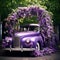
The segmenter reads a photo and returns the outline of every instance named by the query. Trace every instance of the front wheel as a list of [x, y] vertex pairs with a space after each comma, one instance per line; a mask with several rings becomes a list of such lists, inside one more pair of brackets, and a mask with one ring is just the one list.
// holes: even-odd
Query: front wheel
[[41, 48], [40, 50], [40, 45], [37, 41], [36, 48], [36, 49], [33, 53], [34, 56], [40, 56], [40, 52]]
[[36, 50], [39, 51], [40, 51], [40, 45], [37, 41]]

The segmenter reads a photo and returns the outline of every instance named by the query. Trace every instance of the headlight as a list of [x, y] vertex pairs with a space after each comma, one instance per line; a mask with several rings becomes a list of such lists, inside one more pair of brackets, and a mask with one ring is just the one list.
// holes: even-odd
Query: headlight
[[12, 38], [11, 37], [7, 37], [5, 38], [6, 42], [12, 41]]
[[27, 44], [28, 43], [30, 42], [30, 39], [27, 39], [25, 40]]

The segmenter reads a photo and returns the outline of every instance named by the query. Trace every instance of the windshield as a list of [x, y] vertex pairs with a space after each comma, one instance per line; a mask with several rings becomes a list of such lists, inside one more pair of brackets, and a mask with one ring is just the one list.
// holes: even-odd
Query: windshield
[[20, 30], [21, 32], [26, 31], [39, 31], [39, 26], [20, 26]]

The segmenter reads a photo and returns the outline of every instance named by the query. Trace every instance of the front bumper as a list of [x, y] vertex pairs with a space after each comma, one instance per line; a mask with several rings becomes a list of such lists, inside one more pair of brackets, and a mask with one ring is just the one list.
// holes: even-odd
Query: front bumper
[[27, 51], [35, 51], [35, 48], [5, 48], [2, 50], [14, 51], [22, 51], [20, 52]]

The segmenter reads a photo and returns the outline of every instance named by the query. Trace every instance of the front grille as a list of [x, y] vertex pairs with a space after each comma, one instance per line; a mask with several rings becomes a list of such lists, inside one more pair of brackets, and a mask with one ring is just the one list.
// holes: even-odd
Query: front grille
[[18, 37], [14, 37], [13, 42], [13, 46], [14, 48], [18, 48], [19, 47], [20, 49], [20, 38]]

